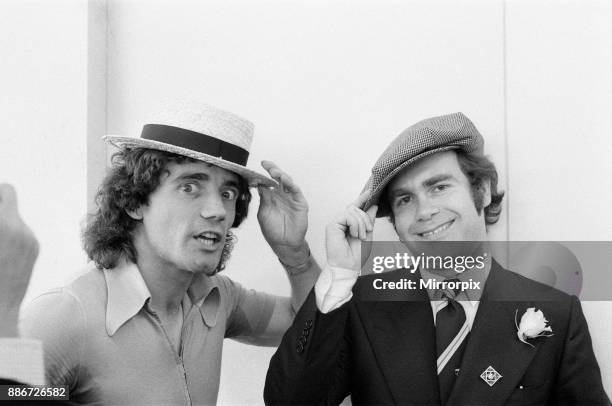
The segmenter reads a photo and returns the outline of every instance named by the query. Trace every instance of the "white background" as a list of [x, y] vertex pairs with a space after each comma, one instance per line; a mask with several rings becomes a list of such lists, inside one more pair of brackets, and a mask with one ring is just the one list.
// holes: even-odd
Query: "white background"
[[[0, 181], [11, 181], [18, 189], [22, 214], [38, 235], [42, 248], [27, 299], [68, 281], [87, 264], [80, 248], [79, 230], [103, 174], [108, 152], [99, 138], [106, 133], [137, 135], [144, 117], [163, 99], [182, 98], [198, 99], [242, 115], [257, 126], [249, 165], [256, 167], [261, 159], [273, 159], [299, 182], [311, 205], [309, 240], [316, 258], [323, 259], [323, 230], [332, 215], [356, 197], [368, 177], [369, 168], [390, 141], [406, 127], [426, 117], [460, 111], [472, 119], [486, 139], [486, 148], [497, 166], [507, 195], [502, 221], [491, 230], [492, 239], [529, 240], [612, 240], [612, 4], [607, 1], [482, 0], [348, 1], [186, 1], [66, 0], [46, 1], [0, 0], [0, 123]], [[250, 217], [238, 232], [240, 240], [226, 273], [246, 286], [287, 295], [287, 279], [257, 229], [255, 197]], [[219, 404], [261, 404], [265, 372], [273, 350], [250, 347], [226, 341]], [[611, 318], [612, 301], [583, 303], [608, 393], [612, 391], [612, 338]], [[380, 239], [394, 236], [385, 220], [379, 220], [376, 233]]]

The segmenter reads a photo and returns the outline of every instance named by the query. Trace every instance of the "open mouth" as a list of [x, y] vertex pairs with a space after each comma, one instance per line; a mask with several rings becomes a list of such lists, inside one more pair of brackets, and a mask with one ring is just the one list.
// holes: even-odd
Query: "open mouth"
[[207, 231], [202, 233], [195, 236], [194, 238], [202, 243], [206, 246], [210, 246], [211, 247], [218, 243], [222, 240], [222, 237], [220, 233], [209, 231]]
[[454, 223], [454, 219], [441, 225], [432, 230], [425, 232], [416, 234], [419, 236], [423, 238], [434, 238], [446, 230]]

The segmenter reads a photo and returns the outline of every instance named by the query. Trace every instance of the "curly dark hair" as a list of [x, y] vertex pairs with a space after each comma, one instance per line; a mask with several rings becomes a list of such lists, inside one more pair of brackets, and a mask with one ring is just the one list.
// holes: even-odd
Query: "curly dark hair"
[[[493, 162], [484, 155], [476, 152], [468, 152], [461, 150], [456, 152], [459, 165], [462, 171], [467, 177], [471, 187], [471, 193], [478, 215], [484, 210], [485, 223], [487, 226], [495, 224], [499, 219], [502, 209], [502, 202], [504, 195], [504, 191], [498, 191], [498, 174]], [[388, 188], [380, 195], [378, 212], [388, 216], [390, 221], [394, 224], [394, 216], [389, 204], [388, 195]], [[488, 206], [484, 207], [484, 190], [482, 186], [485, 181], [490, 181], [491, 202]]]
[[[163, 151], [143, 148], [124, 148], [111, 157], [112, 167], [104, 179], [95, 199], [97, 206], [96, 212], [88, 216], [87, 224], [82, 234], [82, 242], [89, 259], [93, 261], [99, 269], [110, 269], [116, 266], [120, 258], [125, 258], [135, 263], [138, 257], [132, 239], [132, 233], [139, 222], [126, 213], [149, 203], [149, 196], [159, 185], [161, 175], [169, 163], [200, 162], [191, 158]], [[248, 214], [248, 206], [252, 197], [247, 182], [239, 175], [238, 194], [235, 219], [231, 227], [238, 227]], [[217, 272], [223, 270], [236, 239], [232, 233], [228, 231]]]

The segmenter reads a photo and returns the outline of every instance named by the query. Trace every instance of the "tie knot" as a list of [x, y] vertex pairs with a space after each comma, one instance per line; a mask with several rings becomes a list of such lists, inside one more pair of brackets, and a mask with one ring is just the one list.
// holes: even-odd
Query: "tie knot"
[[454, 278], [452, 279], [448, 279], [444, 281], [444, 288], [440, 290], [442, 299], [455, 300], [455, 297], [459, 294], [461, 290], [460, 286], [461, 286], [459, 279]]

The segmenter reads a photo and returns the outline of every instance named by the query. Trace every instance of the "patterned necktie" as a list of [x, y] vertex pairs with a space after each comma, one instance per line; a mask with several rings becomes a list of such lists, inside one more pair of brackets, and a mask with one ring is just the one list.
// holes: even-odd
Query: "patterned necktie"
[[[469, 333], [469, 326], [467, 322], [465, 312], [461, 304], [454, 299], [459, 292], [459, 289], [454, 290], [446, 289], [442, 291], [442, 298], [436, 310], [436, 333], [437, 355], [437, 368], [442, 405], [446, 403], [456, 377], [459, 372], [460, 363]], [[446, 282], [459, 281], [456, 279], [451, 279]]]

